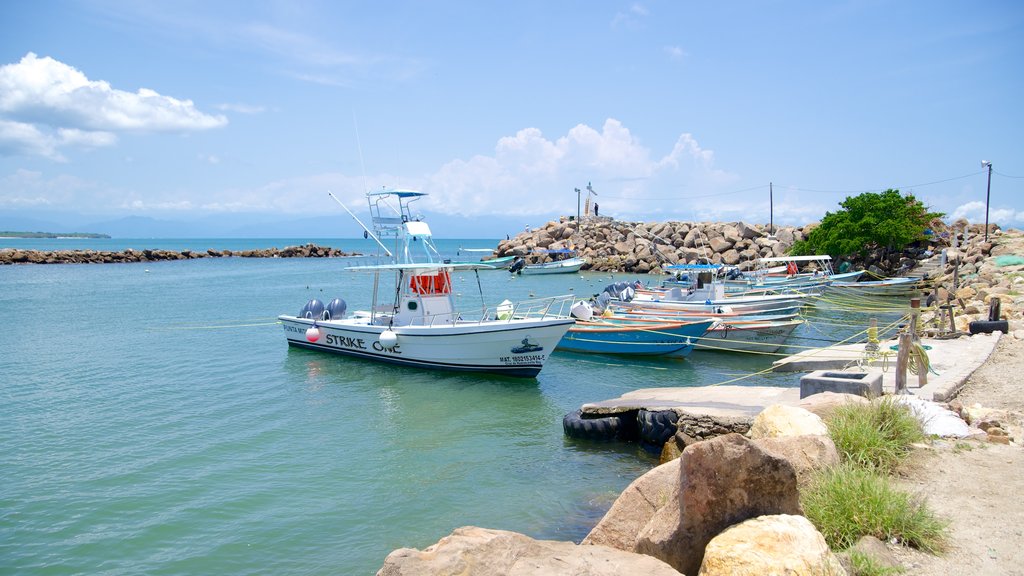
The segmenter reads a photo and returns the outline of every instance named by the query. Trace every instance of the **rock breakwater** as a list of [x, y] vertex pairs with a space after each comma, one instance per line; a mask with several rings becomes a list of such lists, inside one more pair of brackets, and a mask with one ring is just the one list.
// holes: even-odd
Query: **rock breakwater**
[[76, 250], [41, 251], [37, 250], [0, 249], [0, 265], [20, 264], [105, 263], [129, 263], [231, 257], [256, 258], [315, 258], [355, 256], [359, 254], [345, 252], [339, 249], [311, 244], [299, 246], [290, 246], [282, 249], [274, 248], [237, 251], [209, 249], [205, 251], [180, 251], [152, 249], [137, 250], [129, 249], [122, 251]]
[[543, 250], [573, 249], [588, 260], [586, 270], [659, 274], [665, 265], [701, 262], [735, 265], [764, 257], [781, 256], [797, 241], [803, 239], [815, 225], [774, 227], [769, 235], [768, 226], [741, 222], [724, 223], [704, 222], [667, 222], [655, 223], [631, 222], [608, 219], [590, 219], [582, 221], [563, 219], [500, 242], [496, 250], [498, 256], [529, 256], [536, 262], [550, 261], [550, 256], [536, 251]]

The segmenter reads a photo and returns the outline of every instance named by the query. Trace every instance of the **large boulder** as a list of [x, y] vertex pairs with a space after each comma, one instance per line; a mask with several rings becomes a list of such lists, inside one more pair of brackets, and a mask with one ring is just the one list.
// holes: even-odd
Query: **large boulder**
[[668, 504], [670, 499], [678, 498], [681, 460], [675, 459], [652, 469], [632, 482], [620, 495], [602, 519], [583, 540], [582, 544], [596, 544], [610, 546], [621, 550], [634, 551], [640, 533], [658, 510]]
[[623, 574], [640, 574], [658, 576], [680, 576], [678, 572], [663, 562], [654, 558], [598, 545], [577, 545], [570, 542], [536, 540], [514, 532], [463, 526], [423, 551], [405, 548], [393, 551], [386, 558], [377, 576], [445, 576], [457, 574], [464, 576], [547, 576], [553, 574], [582, 574], [598, 576], [619, 576]]
[[734, 243], [723, 237], [718, 236], [710, 238], [709, 245], [714, 253], [720, 254], [732, 248], [733, 244]]
[[766, 574], [784, 574], [788, 576], [835, 576], [846, 573], [837, 557], [829, 548], [824, 538], [808, 519], [802, 516], [790, 515], [774, 515], [755, 518], [729, 528], [710, 541], [706, 548], [702, 565], [698, 574], [702, 576], [762, 576]]
[[822, 470], [839, 464], [840, 458], [837, 448], [829, 436], [813, 435], [803, 435], [799, 436], [786, 436], [756, 439], [754, 443], [770, 454], [785, 460], [792, 465], [797, 475], [798, 485], [802, 487], [807, 486], [816, 471]]
[[770, 514], [801, 514], [795, 469], [790, 463], [769, 453], [739, 434], [728, 434], [687, 447], [679, 461], [680, 467], [678, 497], [669, 499], [665, 506], [659, 508], [639, 535], [635, 550], [663, 560], [685, 574], [695, 574], [699, 568], [708, 542], [727, 527], [747, 519]]
[[859, 404], [866, 404], [871, 401], [863, 396], [852, 394], [827, 391], [808, 396], [800, 400], [797, 406], [815, 414], [824, 420], [830, 417], [836, 408], [852, 403]]
[[814, 435], [828, 435], [827, 427], [820, 417], [802, 408], [775, 404], [767, 407], [755, 418], [748, 435], [753, 439], [787, 436]]

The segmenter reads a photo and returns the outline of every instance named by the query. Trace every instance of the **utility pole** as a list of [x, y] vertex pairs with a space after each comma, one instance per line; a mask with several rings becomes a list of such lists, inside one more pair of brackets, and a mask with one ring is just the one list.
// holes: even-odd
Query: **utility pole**
[[982, 167], [988, 167], [988, 179], [986, 197], [986, 207], [985, 230], [984, 240], [987, 244], [988, 240], [989, 210], [992, 168], [992, 162], [983, 159], [982, 163]]
[[771, 181], [770, 184], [770, 216], [769, 231], [769, 235], [773, 235], [773, 185]]
[[579, 187], [574, 188], [574, 189], [577, 194], [578, 198], [577, 207], [577, 222], [581, 221], [580, 220], [580, 211], [581, 191]]

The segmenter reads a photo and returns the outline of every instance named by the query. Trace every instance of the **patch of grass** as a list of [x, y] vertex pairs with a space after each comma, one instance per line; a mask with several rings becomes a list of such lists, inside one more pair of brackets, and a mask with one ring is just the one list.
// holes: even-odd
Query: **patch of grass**
[[893, 576], [904, 572], [903, 567], [888, 567], [882, 566], [877, 562], [862, 552], [855, 550], [851, 550], [848, 555], [853, 569], [852, 576]]
[[957, 441], [953, 447], [953, 452], [958, 454], [964, 452], [968, 452], [973, 450], [977, 447], [974, 443], [961, 441]]
[[909, 452], [913, 443], [923, 441], [926, 437], [920, 424], [907, 407], [900, 404], [891, 397], [886, 397], [867, 404], [848, 404], [837, 408], [827, 422], [831, 437], [841, 457], [845, 461], [886, 472], [892, 472]]
[[801, 495], [801, 501], [806, 517], [817, 527], [833, 550], [841, 550], [850, 547], [864, 535], [872, 535], [884, 541], [894, 538], [904, 544], [932, 553], [940, 552], [945, 545], [946, 524], [937, 518], [923, 502], [892, 486], [892, 481], [877, 470], [863, 467], [853, 462], [846, 462], [817, 474]]

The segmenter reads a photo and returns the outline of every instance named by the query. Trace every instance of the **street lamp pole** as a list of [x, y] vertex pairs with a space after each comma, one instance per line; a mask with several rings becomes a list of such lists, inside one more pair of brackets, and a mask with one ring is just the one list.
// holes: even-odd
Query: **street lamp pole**
[[577, 208], [577, 222], [581, 221], [580, 220], [580, 209], [581, 191], [578, 187], [573, 189], [576, 191], [578, 197]]
[[984, 241], [988, 243], [989, 219], [989, 208], [991, 184], [992, 166], [992, 162], [983, 159], [982, 163], [982, 167], [988, 167], [988, 175], [986, 197], [986, 209], [985, 228]]

